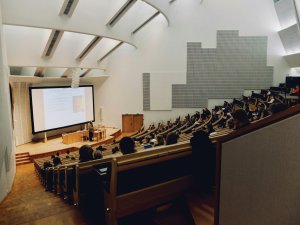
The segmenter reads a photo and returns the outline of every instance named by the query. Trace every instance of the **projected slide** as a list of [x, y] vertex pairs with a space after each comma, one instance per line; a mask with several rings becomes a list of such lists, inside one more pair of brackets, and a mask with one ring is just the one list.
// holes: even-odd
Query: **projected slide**
[[85, 86], [87, 87], [72, 88], [68, 87], [58, 88], [54, 87], [50, 88], [30, 88], [31, 96], [32, 115], [33, 129], [33, 133], [45, 131], [83, 123], [94, 120], [94, 113], [93, 90], [92, 86]]

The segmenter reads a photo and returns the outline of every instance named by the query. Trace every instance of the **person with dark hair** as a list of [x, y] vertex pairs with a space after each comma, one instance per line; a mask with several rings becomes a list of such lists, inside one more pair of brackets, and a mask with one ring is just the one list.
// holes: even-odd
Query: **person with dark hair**
[[46, 169], [53, 166], [50, 161], [45, 161], [43, 165], [43, 168]]
[[291, 88], [290, 93], [292, 95], [299, 95], [300, 94], [300, 90], [299, 85], [298, 86], [297, 84], [295, 88]]
[[114, 154], [118, 152], [119, 150], [118, 146], [116, 146], [112, 148], [112, 154]]
[[135, 152], [135, 144], [132, 138], [128, 137], [123, 137], [120, 141], [119, 146], [121, 151], [123, 155], [130, 154]]
[[88, 124], [89, 138], [90, 143], [92, 140], [93, 142], [94, 130], [93, 123], [90, 121]]
[[233, 115], [234, 129], [236, 130], [241, 128], [251, 123], [249, 122], [247, 112], [242, 109], [238, 109], [233, 113], [232, 117]]
[[80, 147], [79, 152], [79, 160], [80, 162], [84, 162], [88, 161], [93, 160], [93, 150], [91, 146], [89, 145], [84, 145]]
[[53, 166], [55, 166], [55, 167], [62, 164], [60, 157], [55, 157], [53, 160]]
[[178, 136], [175, 132], [172, 132], [168, 133], [168, 134], [166, 138], [166, 145], [176, 144], [178, 140]]
[[269, 109], [272, 115], [273, 114], [286, 110], [288, 107], [286, 104], [281, 103], [274, 103], [270, 105]]
[[108, 150], [106, 148], [101, 145], [97, 147], [96, 150], [101, 151]]
[[203, 193], [201, 194], [207, 194], [211, 192], [214, 184], [215, 178], [215, 149], [212, 143], [209, 138], [209, 134], [202, 130], [200, 130], [193, 133], [193, 136], [190, 141], [192, 148], [192, 169], [197, 189]]
[[214, 130], [213, 126], [211, 122], [207, 124], [207, 130], [209, 134], [215, 132], [215, 128]]
[[163, 135], [159, 135], [161, 134], [157, 135], [156, 140], [157, 140], [157, 144], [154, 146], [159, 146], [164, 145], [164, 139]]
[[93, 157], [95, 160], [98, 159], [102, 159], [103, 157], [102, 153], [100, 152], [102, 151], [93, 151]]
[[65, 159], [66, 157], [66, 159], [70, 158], [70, 152], [71, 151], [67, 150], [66, 155]]

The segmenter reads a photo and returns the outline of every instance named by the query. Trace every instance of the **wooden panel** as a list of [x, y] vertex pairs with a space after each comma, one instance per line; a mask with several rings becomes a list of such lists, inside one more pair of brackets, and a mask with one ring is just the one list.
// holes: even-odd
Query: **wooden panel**
[[122, 115], [122, 132], [132, 132], [133, 120], [133, 116], [131, 115]]
[[140, 129], [143, 125], [143, 119], [144, 121], [143, 115], [134, 115], [133, 124], [133, 131], [137, 131], [140, 130]]
[[65, 144], [69, 144], [77, 142], [81, 142], [83, 137], [83, 131], [79, 131], [75, 132], [66, 134], [62, 134], [63, 143]]
[[124, 114], [126, 115], [122, 115], [122, 132], [133, 132], [139, 130], [143, 125], [143, 115], [141, 114]]
[[191, 175], [186, 177], [178, 178], [178, 179], [167, 182], [136, 191], [131, 193], [122, 195], [117, 197], [116, 216], [119, 218], [133, 213], [138, 212], [143, 210], [157, 205], [168, 201], [175, 198], [181, 194], [189, 188], [192, 184], [192, 179]]

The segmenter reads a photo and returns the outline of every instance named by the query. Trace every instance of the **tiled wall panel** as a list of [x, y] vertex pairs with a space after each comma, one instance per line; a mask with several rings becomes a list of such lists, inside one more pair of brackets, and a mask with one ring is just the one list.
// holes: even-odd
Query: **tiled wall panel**
[[144, 73], [143, 76], [143, 110], [150, 110], [150, 73]]
[[212, 98], [229, 98], [240, 97], [245, 89], [261, 89], [271, 87], [273, 80], [273, 67], [267, 67], [267, 37], [240, 37], [238, 31], [217, 31], [217, 49], [205, 49], [201, 48], [201, 43], [187, 43], [187, 85], [173, 85], [172, 92], [172, 108], [190, 108], [207, 107], [207, 99]]

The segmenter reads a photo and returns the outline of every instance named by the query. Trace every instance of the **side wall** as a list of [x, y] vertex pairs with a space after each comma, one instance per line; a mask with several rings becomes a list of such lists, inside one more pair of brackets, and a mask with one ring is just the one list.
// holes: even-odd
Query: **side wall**
[[300, 143], [300, 114], [290, 118], [222, 144], [221, 172], [220, 195], [220, 208], [219, 225], [262, 225], [266, 224], [279, 225], [285, 224], [292, 225], [299, 225], [300, 217], [299, 211], [300, 207], [300, 178], [300, 153], [299, 149]]
[[2, 25], [2, 19], [1, 4], [0, 6], [0, 81], [1, 79], [0, 86], [0, 134], [0, 202], [4, 199], [11, 189], [13, 182], [15, 174], [16, 169], [15, 160], [15, 146], [13, 138], [13, 132], [12, 123], [10, 102], [9, 85], [8, 74], [9, 76], [9, 70], [7, 60], [5, 44]]
[[[143, 73], [174, 73], [174, 83], [179, 80], [186, 80], [187, 62], [187, 42], [201, 42], [202, 48], [217, 48], [217, 30], [238, 30], [240, 36], [264, 36], [268, 38], [267, 55], [267, 61], [265, 66], [274, 66], [273, 84], [276, 85], [285, 80], [285, 76], [291, 72], [283, 58], [285, 52], [277, 32], [280, 28], [273, 1], [271, 0], [263, 1], [259, 0], [249, 1], [240, 0], [224, 1], [213, 0], [205, 1], [201, 4], [200, 1], [188, 0], [184, 1], [177, 1], [167, 6], [170, 22], [169, 28], [161, 15], [141, 30], [135, 37], [138, 42], [137, 50], [127, 46], [122, 47], [111, 56], [108, 66], [107, 73], [111, 75], [104, 84], [96, 87], [96, 112], [102, 107], [102, 116], [104, 124], [121, 127], [121, 113], [143, 113], [145, 116], [145, 124], [162, 120], [167, 120], [180, 114], [184, 115], [200, 109], [174, 109], [171, 111], [143, 111]], [[155, 91], [163, 97], [170, 93], [165, 93], [164, 89], [158, 88], [164, 85], [159, 85]], [[184, 78], [176, 76], [185, 76]]]

